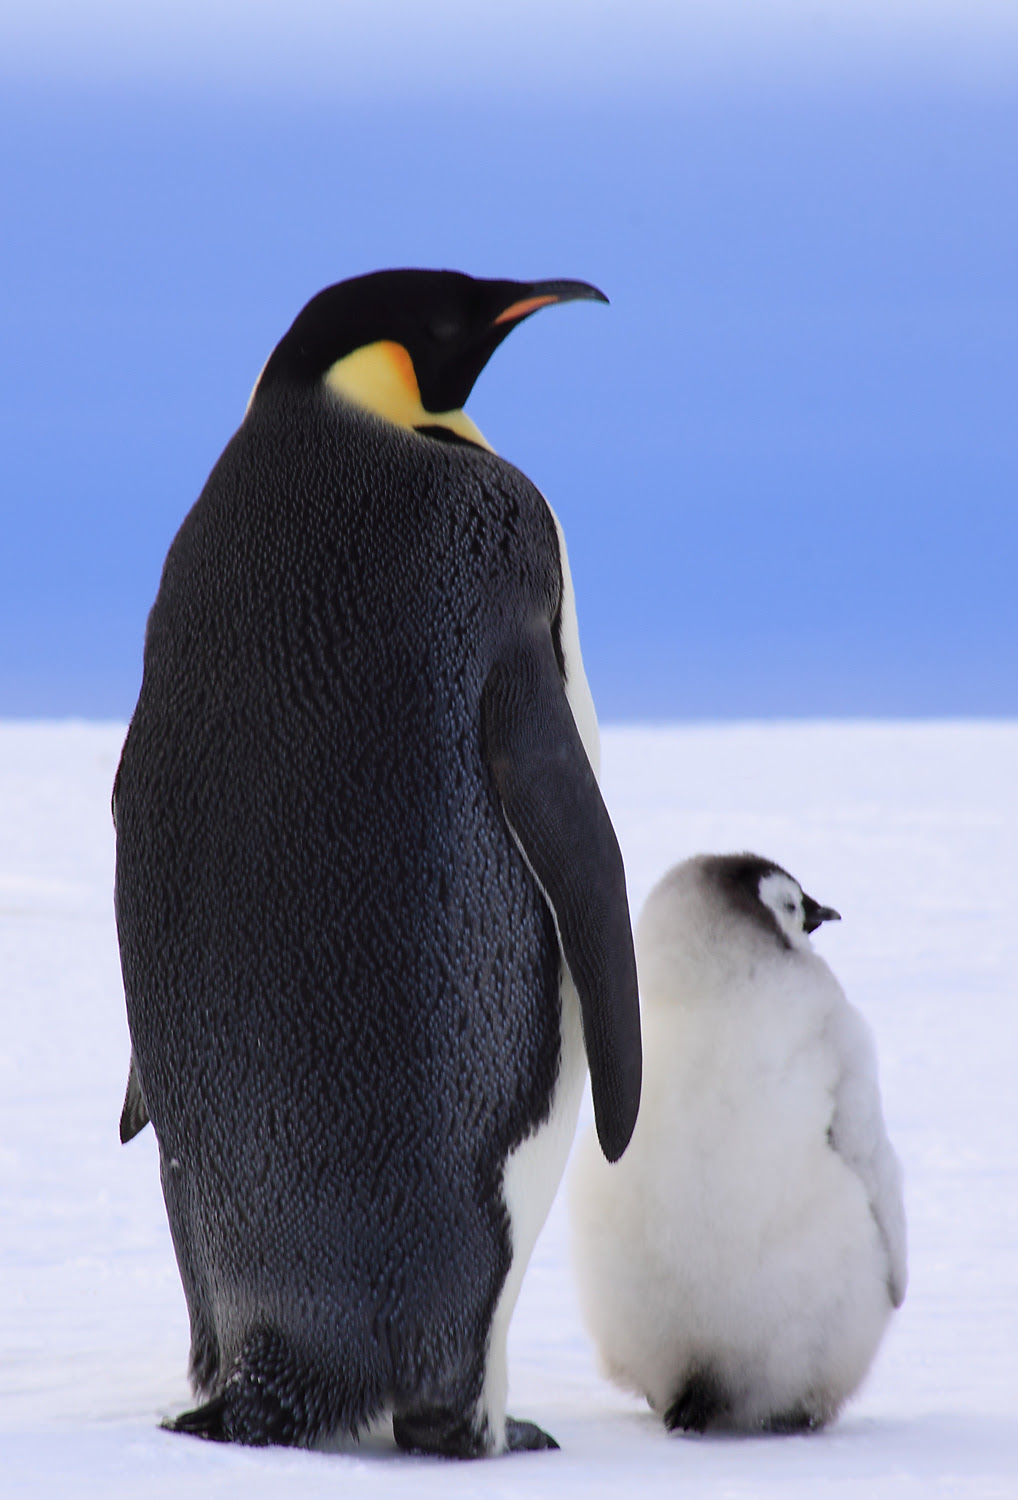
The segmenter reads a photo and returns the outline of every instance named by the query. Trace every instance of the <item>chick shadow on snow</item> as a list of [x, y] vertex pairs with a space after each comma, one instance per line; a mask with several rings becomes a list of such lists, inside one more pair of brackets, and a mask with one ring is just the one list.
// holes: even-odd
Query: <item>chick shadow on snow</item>
[[1018, 1418], [1002, 1414], [926, 1412], [907, 1419], [849, 1415], [820, 1430], [791, 1433], [704, 1432], [667, 1432], [657, 1417], [649, 1412], [630, 1419], [632, 1425], [668, 1444], [676, 1444], [684, 1456], [696, 1452], [713, 1461], [728, 1452], [740, 1468], [747, 1458], [759, 1467], [760, 1475], [786, 1468], [800, 1476], [876, 1479], [893, 1474], [923, 1480], [1014, 1474], [1018, 1471]]

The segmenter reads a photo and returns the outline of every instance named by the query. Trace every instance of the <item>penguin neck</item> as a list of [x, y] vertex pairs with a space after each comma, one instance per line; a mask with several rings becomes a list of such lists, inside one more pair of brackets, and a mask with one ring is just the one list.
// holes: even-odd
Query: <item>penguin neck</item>
[[407, 430], [442, 427], [461, 439], [490, 451], [494, 451], [477, 427], [462, 409], [440, 412], [429, 412], [424, 408], [412, 360], [407, 350], [399, 343], [384, 340], [359, 348], [333, 364], [324, 375], [324, 383], [332, 394]]
[[637, 951], [641, 998], [647, 1010], [696, 1012], [701, 1011], [719, 1015], [744, 1009], [762, 989], [768, 990], [775, 981], [780, 985], [788, 955], [773, 943], [755, 942], [752, 937], [735, 944], [719, 941], [715, 934], [699, 940], [688, 935], [683, 943], [646, 951], [638, 940]]

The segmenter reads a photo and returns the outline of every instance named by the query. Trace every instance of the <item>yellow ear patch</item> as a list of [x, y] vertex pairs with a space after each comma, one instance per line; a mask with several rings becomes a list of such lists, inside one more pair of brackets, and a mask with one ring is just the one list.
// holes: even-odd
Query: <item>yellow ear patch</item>
[[439, 413], [428, 412], [423, 408], [418, 383], [410, 355], [402, 345], [392, 341], [381, 341], [362, 347], [333, 364], [324, 377], [327, 387], [336, 395], [401, 427], [412, 430], [424, 426], [442, 426], [473, 443], [493, 451], [476, 426], [462, 409]]

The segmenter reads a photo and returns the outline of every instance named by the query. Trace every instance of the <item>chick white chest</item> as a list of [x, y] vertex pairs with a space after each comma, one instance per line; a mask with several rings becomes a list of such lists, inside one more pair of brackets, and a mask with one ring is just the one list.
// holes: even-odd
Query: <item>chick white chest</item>
[[649, 1064], [640, 1118], [624, 1171], [632, 1174], [651, 1211], [648, 1221], [662, 1230], [662, 1252], [673, 1256], [675, 1235], [669, 1220], [676, 1210], [697, 1220], [701, 1230], [689, 1250], [702, 1246], [704, 1259], [716, 1268], [718, 1253], [741, 1260], [813, 1204], [827, 1174], [827, 1131], [833, 1111], [838, 1064], [824, 1037], [826, 1005], [803, 987], [795, 991], [757, 982], [743, 995], [732, 996], [722, 1005], [646, 1009], [644, 1026]]

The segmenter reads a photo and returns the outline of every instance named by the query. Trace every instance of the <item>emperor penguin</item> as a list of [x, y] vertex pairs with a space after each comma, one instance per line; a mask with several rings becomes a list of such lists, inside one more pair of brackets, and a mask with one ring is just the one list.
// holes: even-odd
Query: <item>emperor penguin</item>
[[266, 361], [243, 419], [170, 547], [146, 632], [143, 681], [115, 782], [116, 913], [133, 1054], [121, 1138], [153, 1122], [168, 1218], [190, 1316], [192, 1384], [202, 1403], [171, 1425], [214, 1440], [308, 1445], [358, 1434], [389, 1413], [401, 1449], [466, 1457], [557, 1445], [535, 1424], [506, 1418], [506, 1332], [524, 1269], [566, 1163], [588, 1061], [602, 1150], [616, 1160], [629, 1142], [640, 1098], [641, 1052], [636, 972], [622, 859], [597, 783], [597, 724], [582, 664], [569, 566], [561, 529], [541, 493], [488, 445], [462, 407], [491, 354], [511, 330], [541, 307], [604, 295], [583, 282], [482, 280], [449, 271], [392, 270], [337, 283], [310, 300]]
[[885, 1129], [871, 1032], [811, 943], [811, 933], [840, 914], [807, 896], [793, 876], [770, 860], [748, 854], [696, 856], [673, 868], [650, 894], [637, 927], [636, 944], [647, 1064], [640, 1114], [630, 1147], [618, 1165], [599, 1162], [591, 1139], [582, 1140], [570, 1181], [574, 1261], [585, 1320], [609, 1378], [645, 1397], [670, 1430], [806, 1431], [828, 1424], [861, 1382], [906, 1288], [906, 1233], [901, 1170]]

